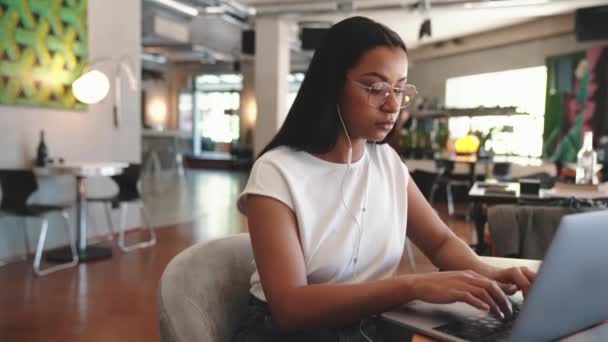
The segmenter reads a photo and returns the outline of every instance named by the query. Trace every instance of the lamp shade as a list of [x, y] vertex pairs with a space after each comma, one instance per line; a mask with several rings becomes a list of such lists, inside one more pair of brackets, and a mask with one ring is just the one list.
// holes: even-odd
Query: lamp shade
[[77, 100], [87, 104], [94, 104], [103, 100], [107, 95], [109, 91], [110, 85], [108, 77], [103, 73], [97, 70], [91, 70], [86, 73], [74, 81], [72, 85], [72, 91]]
[[469, 154], [476, 153], [480, 146], [480, 141], [478, 137], [472, 134], [469, 134], [465, 136], [457, 139], [455, 143], [455, 147], [456, 153], [463, 154]]

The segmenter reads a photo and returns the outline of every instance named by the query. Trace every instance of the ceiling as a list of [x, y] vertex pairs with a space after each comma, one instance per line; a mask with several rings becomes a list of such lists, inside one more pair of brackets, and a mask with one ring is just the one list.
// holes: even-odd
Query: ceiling
[[[328, 25], [354, 15], [363, 15], [385, 24], [400, 34], [410, 49], [425, 43], [435, 42], [506, 26], [540, 17], [572, 12], [577, 8], [608, 4], [608, 0], [429, 0], [431, 6], [427, 7], [426, 0], [361, 0], [357, 1], [283, 0], [171, 0], [197, 8], [203, 13], [206, 8], [244, 5], [245, 9], [255, 9], [255, 15], [236, 19], [225, 15], [219, 16], [225, 19], [226, 29], [220, 28], [215, 31], [213, 39], [208, 40], [240, 42], [240, 37], [233, 37], [235, 24], [239, 28], [236, 32], [254, 23], [256, 17], [281, 15], [296, 24], [304, 22], [324, 22]], [[157, 0], [144, 0], [144, 18], [151, 13], [167, 15], [174, 20], [190, 27], [192, 37], [198, 37], [195, 45], [203, 45], [207, 41], [204, 34], [200, 34], [201, 21], [214, 20], [214, 26], [218, 26], [218, 16], [199, 14], [196, 18], [178, 13], [164, 6], [159, 6]], [[418, 40], [418, 32], [421, 24], [426, 18], [430, 18], [432, 25], [432, 37]], [[223, 45], [219, 55], [232, 56], [236, 59], [240, 58], [240, 43], [227, 50]], [[180, 47], [180, 53], [183, 57], [184, 48], [183, 43]], [[294, 59], [298, 60], [298, 52], [294, 51]], [[194, 53], [200, 53], [200, 48], [195, 49]], [[215, 46], [206, 46], [213, 50]]]
[[[334, 12], [320, 15], [306, 15], [306, 10], [290, 17], [296, 21], [312, 21], [317, 20], [335, 22], [353, 15], [362, 15], [367, 16], [388, 26], [400, 34], [410, 49], [414, 48], [422, 43], [444, 40], [468, 34], [480, 32], [529, 20], [535, 17], [553, 15], [571, 12], [578, 8], [604, 4], [608, 4], [608, 0], [503, 0], [483, 1], [435, 0], [430, 1], [430, 10], [428, 15], [431, 19], [432, 25], [432, 38], [425, 37], [422, 41], [418, 41], [418, 31], [422, 22], [428, 16], [419, 9], [410, 8], [420, 1], [411, 1], [370, 0], [366, 1], [353, 1], [354, 5], [377, 7], [395, 4], [394, 8], [383, 10], [364, 10], [347, 13]], [[280, 8], [287, 9], [296, 8], [295, 4], [307, 4], [312, 9], [315, 5], [331, 3], [344, 3], [349, 1], [291, 0], [242, 0], [242, 2], [257, 9], [258, 13]], [[398, 9], [399, 3], [404, 8]]]

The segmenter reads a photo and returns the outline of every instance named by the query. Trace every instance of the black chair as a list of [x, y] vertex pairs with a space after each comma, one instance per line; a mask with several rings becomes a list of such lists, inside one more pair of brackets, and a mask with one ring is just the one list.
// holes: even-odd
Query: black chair
[[446, 194], [448, 205], [448, 212], [450, 216], [454, 216], [454, 203], [452, 187], [459, 186], [467, 187], [469, 190], [472, 185], [468, 175], [453, 174], [455, 162], [445, 159], [436, 159], [435, 163], [437, 171], [437, 175], [432, 183], [430, 192], [429, 193], [429, 203], [433, 204], [437, 190], [442, 186], [445, 187]]
[[[138, 187], [138, 183], [141, 175], [141, 164], [130, 164], [123, 172], [122, 174], [111, 177], [118, 187], [118, 193], [112, 196], [95, 198], [96, 197], [86, 198], [90, 202], [104, 203], [108, 224], [109, 231], [113, 236], [113, 224], [111, 216], [111, 209], [116, 208], [120, 208], [121, 212], [121, 221], [119, 227], [119, 236], [118, 245], [121, 250], [125, 252], [129, 252], [138, 249], [153, 246], [156, 242], [156, 235], [154, 229], [150, 224]], [[139, 204], [140, 214], [150, 234], [149, 240], [130, 245], [126, 245], [124, 236], [126, 228], [126, 220], [129, 203]]]
[[[0, 185], [2, 189], [2, 201], [0, 205], [0, 211], [6, 215], [19, 217], [24, 219], [28, 218], [35, 218], [41, 220], [41, 229], [38, 242], [33, 266], [35, 274], [39, 276], [43, 276], [53, 272], [72, 267], [78, 265], [78, 256], [74, 239], [70, 225], [68, 210], [69, 206], [57, 205], [27, 204], [27, 200], [38, 188], [36, 178], [32, 171], [24, 170], [0, 170]], [[60, 212], [65, 222], [65, 232], [69, 241], [72, 254], [72, 261], [66, 263], [60, 264], [41, 270], [40, 265], [48, 228], [48, 222], [47, 215], [54, 212]], [[30, 249], [28, 237], [25, 225], [25, 221], [23, 221], [24, 241], [27, 254], [30, 255]]]

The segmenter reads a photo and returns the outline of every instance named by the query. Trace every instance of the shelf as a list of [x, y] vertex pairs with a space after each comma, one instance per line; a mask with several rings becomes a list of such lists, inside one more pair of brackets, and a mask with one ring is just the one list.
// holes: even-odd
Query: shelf
[[410, 113], [412, 117], [421, 119], [447, 117], [459, 117], [466, 116], [470, 117], [475, 116], [494, 116], [517, 115], [530, 115], [526, 113], [517, 112], [517, 107], [478, 107], [476, 108], [451, 108], [432, 110], [411, 111]]

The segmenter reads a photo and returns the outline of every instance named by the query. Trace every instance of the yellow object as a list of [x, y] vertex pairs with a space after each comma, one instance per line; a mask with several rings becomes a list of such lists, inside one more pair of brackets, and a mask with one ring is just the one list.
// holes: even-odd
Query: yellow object
[[480, 141], [478, 137], [471, 134], [466, 135], [466, 136], [458, 138], [455, 143], [455, 149], [456, 153], [463, 154], [469, 154], [476, 153], [480, 146]]

